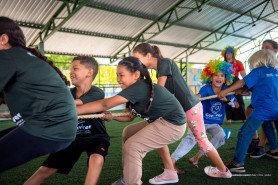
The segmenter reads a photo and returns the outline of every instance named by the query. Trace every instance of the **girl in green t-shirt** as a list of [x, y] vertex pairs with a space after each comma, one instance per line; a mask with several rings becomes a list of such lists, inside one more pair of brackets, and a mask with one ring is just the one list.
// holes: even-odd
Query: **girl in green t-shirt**
[[[142, 160], [149, 151], [160, 148], [164, 146], [172, 143], [180, 139], [183, 135], [185, 131], [185, 115], [181, 106], [176, 98], [166, 89], [157, 84], [153, 84], [147, 69], [136, 57], [126, 57], [118, 63], [117, 70], [117, 80], [123, 90], [118, 94], [109, 98], [88, 103], [77, 107], [78, 114], [96, 113], [107, 110], [118, 105], [125, 103], [127, 108], [126, 111], [132, 111], [135, 115], [144, 119], [144, 121], [127, 126], [124, 130], [125, 136], [123, 139], [123, 165], [124, 179], [122, 179], [127, 184], [142, 184], [141, 180], [142, 172]], [[135, 116], [117, 118], [118, 121], [132, 121]]]

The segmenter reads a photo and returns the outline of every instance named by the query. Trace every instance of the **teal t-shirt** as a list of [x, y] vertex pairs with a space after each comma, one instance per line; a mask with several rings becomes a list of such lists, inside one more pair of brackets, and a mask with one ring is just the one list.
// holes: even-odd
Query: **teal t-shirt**
[[185, 114], [182, 107], [176, 98], [165, 88], [159, 85], [154, 84], [154, 95], [152, 104], [150, 108], [149, 112], [145, 112], [146, 105], [149, 101], [150, 97], [150, 91], [149, 86], [146, 81], [141, 79], [132, 85], [127, 88], [122, 90], [118, 95], [122, 96], [128, 100], [131, 106], [130, 108], [143, 118], [146, 120], [153, 121], [161, 117], [171, 123], [175, 125], [181, 125], [185, 124], [186, 120]]
[[26, 50], [19, 47], [14, 47], [10, 49], [0, 51], [0, 92], [3, 92], [6, 103], [10, 111], [13, 120], [21, 129], [34, 136], [56, 141], [70, 141], [75, 140], [77, 123], [77, 115], [75, 103], [69, 89], [55, 70], [47, 63], [38, 58]]
[[157, 65], [157, 78], [161, 76], [167, 76], [167, 78], [165, 86], [171, 93], [175, 95], [175, 96], [181, 104], [185, 112], [190, 109], [198, 103], [200, 102], [198, 98], [196, 96], [188, 86], [181, 73], [180, 70], [176, 64], [171, 60], [167, 58], [162, 58], [164, 59], [159, 59]]
[[[103, 121], [99, 118], [97, 119], [78, 119], [78, 123], [76, 136], [76, 140], [79, 141], [87, 141], [91, 139], [98, 139], [105, 140], [109, 142], [110, 138], [106, 131], [106, 128]], [[84, 103], [82, 104], [84, 104], [102, 99], [104, 99], [105, 94], [104, 93], [100, 88], [93, 86], [92, 86], [90, 90], [83, 95], [78, 98]], [[71, 92], [74, 98], [76, 99], [76, 88], [71, 88]]]

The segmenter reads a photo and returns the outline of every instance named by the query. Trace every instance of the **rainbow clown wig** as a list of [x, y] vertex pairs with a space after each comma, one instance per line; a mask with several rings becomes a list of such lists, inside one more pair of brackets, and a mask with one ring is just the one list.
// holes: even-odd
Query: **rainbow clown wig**
[[229, 63], [221, 60], [219, 59], [215, 59], [217, 60], [210, 60], [210, 61], [205, 67], [202, 71], [200, 77], [202, 81], [202, 83], [207, 84], [205, 83], [210, 83], [211, 81], [210, 77], [215, 73], [219, 72], [223, 72], [226, 78], [226, 84], [229, 85], [232, 83], [234, 76], [234, 72], [232, 66], [233, 65]]
[[227, 52], [229, 52], [233, 54], [235, 57], [237, 54], [237, 50], [238, 52], [237, 48], [236, 48], [232, 46], [229, 46], [225, 47], [221, 52], [221, 54], [224, 58]]

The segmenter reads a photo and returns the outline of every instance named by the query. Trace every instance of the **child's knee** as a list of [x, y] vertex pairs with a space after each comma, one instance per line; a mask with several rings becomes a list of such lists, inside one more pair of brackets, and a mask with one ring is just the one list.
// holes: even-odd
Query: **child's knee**
[[102, 155], [98, 154], [91, 154], [89, 158], [89, 165], [92, 164], [99, 166], [102, 166], [104, 163], [104, 157]]
[[41, 166], [37, 172], [38, 175], [44, 178], [46, 178], [50, 176], [55, 173], [56, 173], [57, 169], [53, 168], [49, 168], [47, 167]]
[[214, 136], [212, 137], [215, 137], [216, 140], [219, 141], [219, 145], [221, 146], [221, 145], [225, 144], [225, 139], [226, 135], [224, 131], [222, 131], [218, 133]]

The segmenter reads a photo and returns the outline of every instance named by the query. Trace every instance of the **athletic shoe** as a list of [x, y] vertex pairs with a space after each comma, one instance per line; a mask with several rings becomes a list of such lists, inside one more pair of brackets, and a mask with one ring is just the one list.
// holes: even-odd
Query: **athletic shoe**
[[246, 171], [244, 167], [244, 165], [236, 166], [235, 163], [234, 165], [232, 161], [230, 164], [226, 165], [227, 167], [230, 171], [230, 172], [241, 173], [245, 173]]
[[125, 182], [123, 177], [121, 177], [121, 178], [111, 184], [112, 185], [125, 185]]
[[274, 159], [278, 159], [278, 152], [276, 152], [272, 153], [271, 151], [267, 151], [266, 154], [266, 156], [270, 157]]
[[262, 147], [258, 146], [260, 147], [255, 148], [253, 152], [250, 156], [252, 158], [259, 158], [263, 157], [266, 153], [265, 152], [264, 147]]
[[254, 152], [255, 148], [257, 148], [259, 143], [259, 139], [252, 139], [252, 141], [249, 146], [247, 154], [252, 154]]
[[178, 183], [179, 181], [179, 177], [178, 179], [177, 171], [173, 170], [170, 170], [164, 169], [164, 172], [161, 174], [151, 179], [149, 179], [149, 183], [152, 184], [161, 184]]
[[231, 178], [232, 176], [232, 174], [228, 168], [226, 168], [226, 172], [223, 172], [219, 171], [217, 167], [207, 166], [209, 167], [205, 167], [204, 170], [204, 171], [208, 176], [216, 178]]

